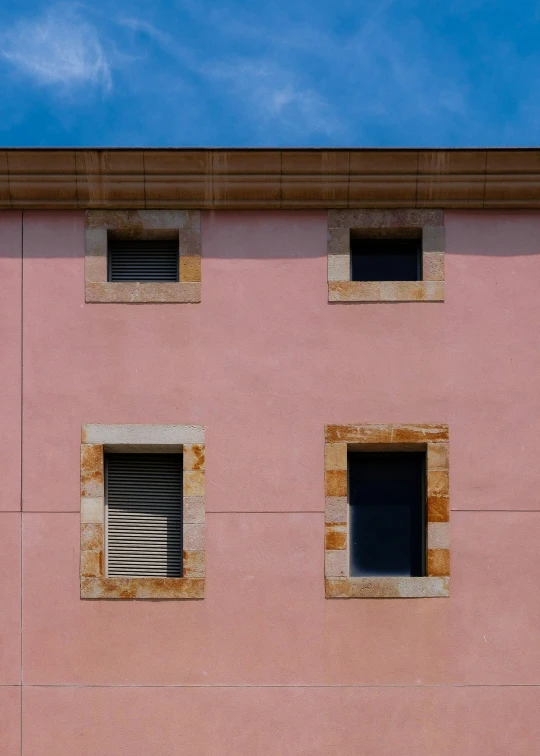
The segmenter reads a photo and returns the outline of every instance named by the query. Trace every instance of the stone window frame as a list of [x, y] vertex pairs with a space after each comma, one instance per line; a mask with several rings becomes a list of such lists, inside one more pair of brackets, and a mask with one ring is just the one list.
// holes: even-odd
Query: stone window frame
[[[450, 578], [449, 486], [449, 437], [448, 426], [443, 424], [406, 425], [402, 424], [349, 424], [351, 425], [325, 425], [325, 594], [327, 598], [389, 598], [448, 597]], [[426, 491], [427, 511], [427, 550], [426, 577], [352, 577], [349, 573], [349, 513], [347, 455], [348, 451], [423, 451], [427, 451], [427, 487]]]
[[[201, 234], [200, 211], [196, 210], [87, 210], [85, 214], [85, 302], [92, 303], [196, 303], [201, 302]], [[109, 233], [113, 233], [116, 238], [142, 240], [179, 238], [179, 282], [108, 282], [107, 261]]]
[[[111, 425], [87, 424], [82, 426], [81, 439], [81, 538], [80, 583], [82, 599], [204, 599], [205, 571], [205, 435], [203, 426], [187, 425]], [[183, 578], [134, 577], [107, 577], [105, 573], [105, 509], [104, 454], [110, 452], [168, 453], [178, 452], [183, 454]]]
[[[444, 265], [445, 243], [444, 211], [423, 209], [365, 210], [328, 210], [328, 302], [443, 302], [445, 297], [445, 276]], [[422, 267], [423, 273], [421, 281], [351, 281], [350, 233], [369, 238], [391, 238], [395, 236], [422, 236]]]

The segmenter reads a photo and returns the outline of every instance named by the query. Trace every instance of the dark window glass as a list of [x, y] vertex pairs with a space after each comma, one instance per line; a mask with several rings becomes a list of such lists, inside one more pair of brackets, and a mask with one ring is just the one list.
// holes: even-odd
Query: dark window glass
[[370, 239], [352, 238], [351, 243], [351, 278], [355, 281], [413, 281], [422, 279], [421, 256], [421, 239]]
[[178, 241], [172, 240], [124, 240], [110, 239], [108, 245], [108, 280], [112, 282], [130, 281], [145, 282], [174, 282], [179, 280], [179, 248]]
[[348, 455], [350, 516], [350, 576], [421, 576], [425, 574], [425, 454], [413, 452], [359, 452]]

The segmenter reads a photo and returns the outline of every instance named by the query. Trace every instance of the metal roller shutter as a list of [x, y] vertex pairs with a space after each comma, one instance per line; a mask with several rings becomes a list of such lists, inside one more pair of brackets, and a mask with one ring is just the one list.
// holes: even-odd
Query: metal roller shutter
[[181, 577], [183, 548], [182, 537], [182, 456], [178, 454], [107, 454], [105, 460], [106, 484], [107, 576], [126, 576]]
[[174, 282], [179, 280], [179, 250], [178, 241], [172, 240], [114, 240], [109, 240], [108, 253], [108, 280], [112, 282], [130, 281], [147, 282]]

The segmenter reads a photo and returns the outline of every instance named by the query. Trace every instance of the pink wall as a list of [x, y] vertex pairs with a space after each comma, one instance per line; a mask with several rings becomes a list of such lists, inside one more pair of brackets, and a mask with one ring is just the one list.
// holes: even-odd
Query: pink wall
[[[0, 508], [0, 611], [0, 713], [2, 755], [19, 754], [20, 691], [22, 630], [23, 752], [26, 756], [167, 754], [341, 754], [495, 755], [534, 754], [539, 737], [540, 629], [540, 506], [538, 353], [540, 214], [447, 213], [447, 298], [445, 304], [328, 305], [326, 278], [326, 215], [322, 212], [203, 213], [203, 302], [199, 305], [84, 305], [82, 213], [25, 212], [21, 310], [21, 214], [0, 214], [0, 267], [10, 282], [0, 321], [5, 384], [0, 397], [0, 458], [7, 472]], [[207, 428], [207, 594], [202, 602], [86, 602], [79, 600], [79, 438], [81, 423], [197, 423]], [[452, 586], [450, 599], [325, 601], [323, 579], [323, 424], [341, 422], [449, 422], [451, 435]], [[20, 321], [23, 325], [23, 515], [20, 507]], [[23, 578], [19, 580], [21, 519]]]

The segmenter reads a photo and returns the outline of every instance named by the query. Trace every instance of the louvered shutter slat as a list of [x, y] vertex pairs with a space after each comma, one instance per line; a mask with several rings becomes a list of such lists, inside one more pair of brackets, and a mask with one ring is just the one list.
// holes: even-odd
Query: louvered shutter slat
[[137, 282], [174, 282], [179, 280], [179, 250], [178, 241], [170, 240], [121, 240], [111, 239], [108, 246], [108, 280], [112, 282], [132, 281]]
[[183, 564], [182, 531], [183, 527], [182, 504], [182, 456], [178, 454], [107, 454], [106, 459], [106, 507], [107, 547], [107, 574], [112, 577], [121, 576], [181, 577]]

